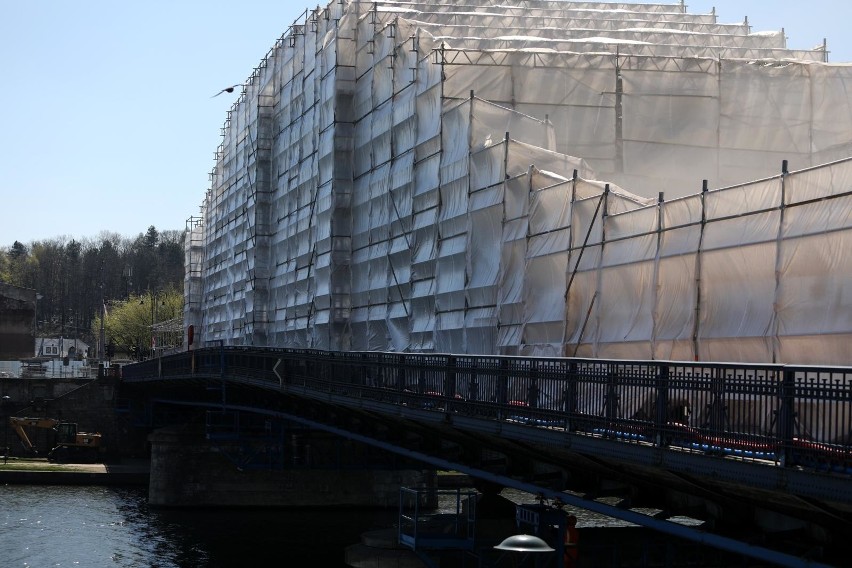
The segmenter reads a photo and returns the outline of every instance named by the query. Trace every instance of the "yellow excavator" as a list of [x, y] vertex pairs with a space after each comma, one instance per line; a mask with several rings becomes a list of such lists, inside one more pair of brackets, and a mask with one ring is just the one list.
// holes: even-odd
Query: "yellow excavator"
[[56, 444], [48, 454], [48, 461], [63, 463], [96, 463], [100, 456], [102, 435], [98, 433], [79, 432], [76, 423], [64, 422], [55, 419], [49, 418], [9, 417], [9, 424], [17, 434], [25, 448], [34, 453], [38, 453], [25, 428], [29, 427], [47, 429], [53, 429], [56, 433]]

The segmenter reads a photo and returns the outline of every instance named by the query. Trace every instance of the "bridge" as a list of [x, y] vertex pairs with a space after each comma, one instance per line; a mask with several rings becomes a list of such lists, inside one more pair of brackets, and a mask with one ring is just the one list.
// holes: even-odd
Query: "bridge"
[[[351, 352], [216, 346], [158, 358], [123, 367], [122, 394], [150, 406], [199, 409], [214, 417], [241, 414], [272, 417], [367, 444], [437, 468], [457, 470], [478, 479], [526, 491], [556, 502], [587, 509], [674, 536], [784, 566], [837, 565], [852, 528], [852, 368], [749, 364], [369, 352]], [[681, 523], [684, 515], [701, 522]]]

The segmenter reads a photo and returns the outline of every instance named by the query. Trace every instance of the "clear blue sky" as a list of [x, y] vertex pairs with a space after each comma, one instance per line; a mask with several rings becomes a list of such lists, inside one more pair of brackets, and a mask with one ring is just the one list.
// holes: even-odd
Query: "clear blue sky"
[[[154, 225], [159, 229], [184, 229], [187, 218], [199, 212], [225, 116], [237, 94], [210, 97], [221, 89], [244, 80], [286, 28], [310, 5], [300, 0], [82, 0], [0, 0], [0, 106], [4, 114], [0, 142], [0, 247], [63, 236], [80, 239], [108, 231], [132, 237]], [[852, 18], [852, 4], [846, 0], [778, 1], [709, 0], [687, 2], [690, 12], [708, 13], [714, 5], [721, 23], [739, 22], [747, 15], [754, 31], [785, 29], [789, 48], [810, 48], [828, 38], [831, 62], [852, 61], [852, 42], [846, 29]]]

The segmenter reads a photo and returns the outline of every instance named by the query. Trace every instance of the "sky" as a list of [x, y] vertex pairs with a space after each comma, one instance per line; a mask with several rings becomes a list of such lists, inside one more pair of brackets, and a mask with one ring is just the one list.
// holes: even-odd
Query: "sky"
[[[0, 248], [57, 238], [95, 239], [104, 231], [133, 238], [152, 225], [159, 230], [184, 230], [188, 218], [199, 214], [226, 114], [240, 93], [214, 95], [223, 88], [245, 81], [282, 33], [312, 5], [303, 0], [82, 0], [0, 0], [0, 105], [3, 115], [0, 143]], [[831, 62], [852, 62], [852, 38], [845, 32], [852, 15], [852, 4], [846, 0], [706, 0], [686, 1], [690, 13], [709, 13], [714, 6], [720, 23], [742, 22], [747, 15], [753, 31], [785, 30], [789, 48], [812, 48], [827, 38]]]

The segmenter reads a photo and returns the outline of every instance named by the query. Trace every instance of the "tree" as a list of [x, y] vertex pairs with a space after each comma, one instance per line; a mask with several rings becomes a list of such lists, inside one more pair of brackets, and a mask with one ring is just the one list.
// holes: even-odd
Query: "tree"
[[152, 250], [155, 249], [159, 241], [159, 234], [155, 226], [151, 225], [148, 229], [144, 237], [143, 243], [145, 247]]
[[[104, 301], [115, 307], [123, 303], [130, 305], [132, 297], [138, 303], [151, 290], [161, 291], [172, 290], [179, 296], [183, 286], [183, 245], [185, 231], [158, 231], [152, 224], [146, 233], [133, 238], [124, 237], [119, 234], [103, 231], [94, 239], [75, 239], [62, 236], [26, 244], [16, 241], [10, 247], [0, 247], [0, 280], [18, 286], [35, 290], [42, 296], [38, 303], [39, 335], [76, 336], [93, 345], [99, 340], [100, 314]], [[143, 333], [138, 331], [133, 339], [125, 339], [125, 345], [150, 347], [150, 328]], [[148, 309], [140, 308], [139, 320], [150, 327], [151, 313], [149, 303]], [[167, 309], [161, 305], [155, 309], [156, 321], [165, 320]], [[168, 311], [168, 317], [180, 317], [182, 309]], [[171, 297], [171, 293], [163, 292], [156, 295], [158, 300]]]
[[0, 254], [0, 282], [10, 282], [11, 277], [9, 254]]
[[35, 263], [27, 247], [18, 241], [15, 241], [11, 248], [7, 252], [6, 256], [8, 260], [8, 269], [9, 275], [8, 282], [14, 285], [24, 287], [31, 287]]
[[[107, 306], [104, 321], [106, 343], [114, 345], [116, 351], [130, 354], [134, 349], [142, 358], [151, 355], [153, 328], [152, 324], [181, 317], [183, 310], [183, 294], [176, 288], [172, 287], [160, 292], [132, 295], [126, 301], [112, 302]], [[95, 336], [99, 335], [101, 318], [97, 315], [92, 322], [92, 332]]]
[[28, 255], [28, 250], [23, 244], [16, 240], [13, 244], [8, 253], [9, 257], [14, 260], [18, 260], [24, 258]]
[[34, 255], [30, 254], [29, 250], [20, 243], [17, 240], [8, 253], [9, 267], [9, 283], [18, 286], [32, 289], [36, 288], [37, 276], [39, 265], [39, 259]]
[[157, 249], [157, 277], [160, 282], [181, 282], [184, 277], [184, 262], [185, 258], [184, 247], [184, 243], [186, 236], [186, 231], [165, 231], [160, 234], [160, 240]]

